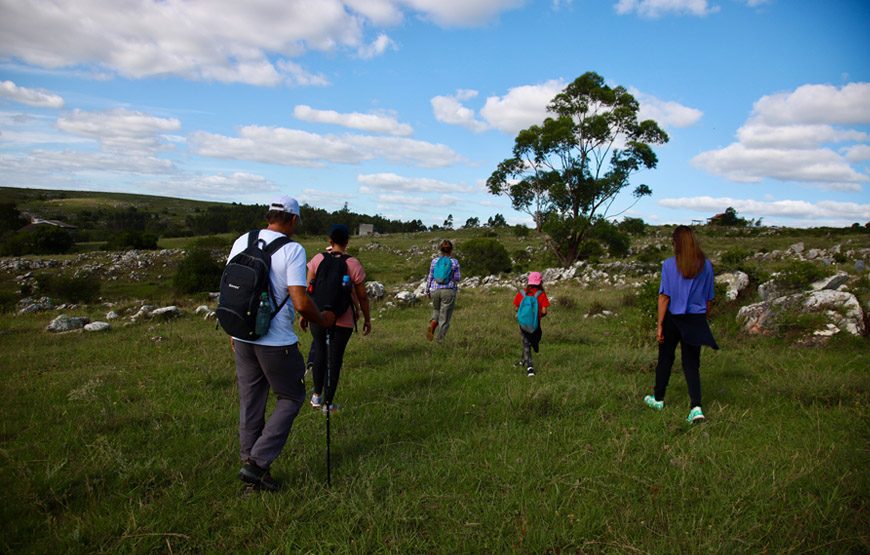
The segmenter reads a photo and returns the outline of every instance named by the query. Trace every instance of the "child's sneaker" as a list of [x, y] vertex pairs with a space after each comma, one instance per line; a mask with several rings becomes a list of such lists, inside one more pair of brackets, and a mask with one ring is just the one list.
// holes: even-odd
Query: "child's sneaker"
[[660, 401], [655, 399], [654, 395], [646, 395], [644, 398], [644, 403], [651, 408], [658, 410], [662, 410], [664, 407], [664, 401]]
[[322, 405], [322, 396], [316, 393], [313, 393], [310, 400], [310, 403], [313, 408], [320, 408]]
[[701, 422], [705, 420], [705, 417], [700, 406], [694, 406], [691, 410], [687, 418], [687, 423], [693, 424]]
[[527, 369], [527, 377], [534, 377], [535, 375], [535, 371], [534, 367], [530, 366]]

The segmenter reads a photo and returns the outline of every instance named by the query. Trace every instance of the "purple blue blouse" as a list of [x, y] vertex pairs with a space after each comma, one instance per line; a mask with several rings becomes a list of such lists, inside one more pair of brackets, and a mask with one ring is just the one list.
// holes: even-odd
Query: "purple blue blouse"
[[706, 303], [714, 298], [714, 274], [712, 265], [709, 259], [705, 259], [704, 266], [701, 272], [695, 277], [691, 279], [683, 277], [678, 268], [674, 257], [670, 257], [663, 262], [659, 293], [666, 295], [670, 298], [668, 312], [675, 315], [686, 314], [706, 314]]

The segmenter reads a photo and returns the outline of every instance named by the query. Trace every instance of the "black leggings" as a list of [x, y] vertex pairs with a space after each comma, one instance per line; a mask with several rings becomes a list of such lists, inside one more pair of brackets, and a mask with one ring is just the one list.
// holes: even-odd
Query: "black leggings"
[[664, 342], [659, 344], [658, 359], [656, 370], [656, 381], [654, 395], [656, 400], [663, 401], [669, 381], [672, 367], [675, 360], [675, 352], [677, 344], [681, 344], [681, 361], [689, 392], [691, 407], [701, 406], [700, 357], [701, 345], [688, 345], [682, 339], [679, 328], [675, 325], [668, 312], [664, 319], [663, 326]]
[[[330, 370], [330, 383], [326, 389], [323, 399], [327, 404], [332, 402], [337, 388], [344, 354], [347, 344], [353, 332], [352, 328], [335, 326], [331, 328], [332, 334], [330, 345], [332, 366]], [[324, 390], [324, 383], [326, 379], [327, 362], [326, 329], [309, 322], [313, 338], [312, 349], [309, 355], [309, 362], [312, 366], [312, 375], [314, 383], [314, 393], [321, 394]]]

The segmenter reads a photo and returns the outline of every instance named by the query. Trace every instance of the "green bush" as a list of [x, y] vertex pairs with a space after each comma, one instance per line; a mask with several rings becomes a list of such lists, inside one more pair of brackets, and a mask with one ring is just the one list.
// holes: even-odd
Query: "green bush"
[[513, 227], [513, 231], [515, 236], [520, 238], [524, 238], [528, 236], [530, 232], [530, 228], [520, 224], [518, 224]]
[[738, 247], [736, 247], [726, 251], [721, 257], [718, 270], [722, 272], [741, 269], [746, 260], [753, 255], [749, 250]]
[[156, 235], [139, 231], [134, 230], [130, 231], [126, 231], [113, 235], [106, 244], [104, 249], [113, 251], [133, 249], [140, 250], [154, 250], [158, 248], [157, 242], [158, 238]]
[[18, 297], [14, 292], [8, 291], [0, 291], [0, 312], [4, 313], [13, 312], [17, 305]]
[[43, 226], [30, 231], [8, 234], [0, 247], [0, 254], [10, 256], [19, 256], [27, 254], [63, 254], [69, 252], [74, 244], [74, 238], [69, 232], [61, 228], [52, 226]]
[[523, 249], [518, 249], [513, 252], [512, 258], [513, 260], [513, 269], [518, 272], [522, 272], [527, 271], [531, 262], [531, 256], [529, 252]]
[[483, 276], [508, 272], [512, 269], [511, 260], [508, 252], [504, 246], [495, 239], [487, 238], [477, 238], [464, 242], [458, 249], [458, 257], [461, 263], [463, 275], [470, 276]]
[[578, 246], [578, 259], [583, 260], [590, 260], [588, 259], [597, 260], [605, 255], [604, 247], [597, 240], [585, 240]]
[[640, 262], [652, 264], [660, 264], [667, 258], [672, 255], [672, 252], [665, 246], [648, 245], [639, 252], [636, 259]]
[[823, 267], [808, 261], [793, 261], [777, 276], [776, 281], [787, 289], [796, 290], [801, 290], [806, 288], [812, 283], [829, 275], [829, 271]]
[[102, 284], [99, 278], [93, 274], [75, 277], [58, 274], [43, 274], [36, 277], [40, 290], [52, 298], [56, 298], [68, 303], [91, 303], [98, 300]]
[[644, 235], [646, 230], [646, 223], [640, 218], [625, 217], [617, 226], [622, 231], [634, 235]]
[[210, 251], [200, 248], [191, 249], [180, 263], [173, 281], [176, 291], [182, 294], [201, 292], [215, 291], [219, 289], [223, 268], [212, 256]]

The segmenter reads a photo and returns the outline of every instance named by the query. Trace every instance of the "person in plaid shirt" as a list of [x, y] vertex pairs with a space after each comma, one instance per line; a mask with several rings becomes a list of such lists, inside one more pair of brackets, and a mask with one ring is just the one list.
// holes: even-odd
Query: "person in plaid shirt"
[[430, 341], [437, 336], [438, 342], [443, 340], [449, 328], [458, 290], [458, 284], [461, 278], [459, 261], [451, 256], [453, 245], [451, 241], [445, 239], [440, 245], [440, 255], [432, 259], [427, 279], [426, 294], [432, 299], [433, 312], [427, 328], [427, 337]]

